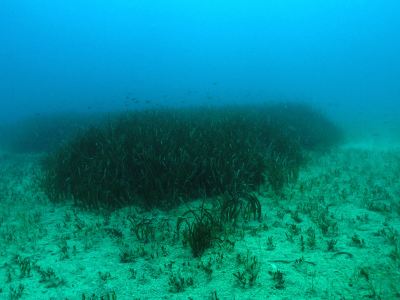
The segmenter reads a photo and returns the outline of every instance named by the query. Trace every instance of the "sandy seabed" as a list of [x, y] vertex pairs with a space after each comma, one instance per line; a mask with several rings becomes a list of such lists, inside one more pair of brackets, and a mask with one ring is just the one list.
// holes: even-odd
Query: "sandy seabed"
[[286, 187], [282, 196], [277, 196], [267, 190], [258, 194], [262, 207], [262, 220], [239, 220], [235, 226], [226, 226], [221, 238], [199, 258], [193, 258], [190, 247], [176, 233], [177, 220], [190, 208], [199, 208], [201, 200], [167, 211], [144, 211], [138, 207], [128, 207], [109, 213], [96, 213], [74, 207], [71, 200], [61, 203], [51, 203], [40, 189], [40, 155], [19, 155], [0, 152], [0, 283], [0, 299], [321, 299], [400, 299], [400, 147], [395, 145], [383, 146], [359, 143], [345, 145], [328, 153], [310, 156], [309, 163], [302, 169], [298, 181]]

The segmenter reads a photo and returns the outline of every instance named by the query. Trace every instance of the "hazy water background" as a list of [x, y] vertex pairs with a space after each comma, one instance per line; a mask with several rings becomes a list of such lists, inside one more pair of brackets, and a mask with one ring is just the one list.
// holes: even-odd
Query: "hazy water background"
[[363, 128], [383, 126], [384, 130], [398, 131], [400, 111], [400, 2], [391, 0], [379, 1], [312, 1], [308, 0], [270, 1], [140, 1], [136, 0], [98, 1], [1, 0], [0, 9], [0, 121], [11, 121], [31, 114], [66, 111], [103, 111], [157, 105], [203, 104], [253, 102], [275, 99], [312, 101], [337, 119]]

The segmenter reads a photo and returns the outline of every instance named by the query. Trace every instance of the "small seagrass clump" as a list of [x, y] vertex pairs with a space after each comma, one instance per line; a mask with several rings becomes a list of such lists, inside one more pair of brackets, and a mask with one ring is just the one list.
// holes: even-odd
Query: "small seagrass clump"
[[184, 239], [184, 243], [189, 245], [192, 251], [193, 257], [198, 257], [202, 255], [206, 249], [210, 248], [215, 240], [218, 240], [218, 233], [222, 231], [222, 226], [221, 220], [216, 217], [211, 210], [205, 208], [203, 204], [199, 209], [195, 210], [191, 209], [186, 212], [178, 219], [176, 229], [178, 236], [181, 230], [181, 227], [186, 227], [183, 231]]

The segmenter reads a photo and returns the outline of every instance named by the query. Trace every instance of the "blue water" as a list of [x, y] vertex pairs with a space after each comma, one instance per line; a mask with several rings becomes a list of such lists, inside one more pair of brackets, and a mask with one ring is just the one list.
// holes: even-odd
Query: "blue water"
[[[400, 0], [47, 0], [0, 0], [0, 245], [0, 299], [98, 299], [98, 295], [110, 299], [170, 299], [399, 299], [400, 265], [400, 181]], [[299, 120], [290, 119], [279, 105], [278, 112], [284, 116], [282, 123], [269, 122], [271, 138], [262, 141], [256, 125], [234, 114], [209, 129], [184, 120], [172, 123], [169, 115], [156, 124], [173, 124], [163, 131], [145, 122], [150, 131], [128, 126], [135, 116], [113, 123], [113, 112], [149, 108], [254, 103], [267, 101], [310, 102], [344, 130], [345, 137], [319, 115], [313, 121], [300, 109]], [[313, 145], [313, 137], [325, 141], [335, 140], [335, 147], [314, 152], [300, 148], [301, 141]], [[135, 204], [147, 204], [146, 209], [168, 202], [170, 198], [185, 204], [170, 211], [145, 210]], [[198, 227], [205, 237], [203, 253], [193, 251], [197, 239], [189, 233]], [[90, 211], [101, 199], [111, 208], [130, 204], [109, 214], [106, 210]], [[97, 130], [88, 131], [73, 143], [65, 143], [90, 125], [107, 124]], [[264, 172], [267, 180], [235, 182], [240, 177], [261, 178]], [[205, 196], [208, 188], [211, 198], [192, 202], [190, 197]], [[229, 215], [226, 228], [214, 221]], [[211, 153], [209, 158], [196, 152], [203, 149]], [[300, 124], [309, 131], [305, 133], [291, 124]], [[258, 192], [250, 195], [247, 190], [257, 186]], [[65, 144], [61, 151], [47, 154]], [[234, 130], [245, 123], [244, 130]]]
[[0, 7], [0, 120], [12, 120], [38, 113], [73, 111], [103, 111], [160, 105], [177, 105], [254, 102], [275, 99], [311, 101], [332, 115], [349, 123], [356, 119], [359, 124], [378, 119], [384, 123], [400, 116], [400, 33], [400, 2], [392, 0], [382, 1], [221, 1], [133, 1], [129, 0], [105, 1], [2, 0]]

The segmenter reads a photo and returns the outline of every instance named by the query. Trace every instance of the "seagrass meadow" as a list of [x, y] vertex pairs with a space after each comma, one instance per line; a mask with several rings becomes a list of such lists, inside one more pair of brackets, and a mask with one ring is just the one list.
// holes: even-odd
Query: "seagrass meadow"
[[211, 197], [226, 193], [237, 194], [259, 190], [264, 183], [278, 194], [287, 182], [297, 178], [300, 166], [305, 163], [305, 151], [327, 149], [340, 141], [340, 131], [319, 113], [314, 111], [306, 104], [284, 104], [232, 107], [152, 110], [115, 116], [100, 126], [91, 128], [81, 134], [44, 160], [45, 177], [42, 185], [51, 200], [67, 196], [73, 197], [77, 203], [87, 207], [120, 207], [127, 204], [139, 203], [148, 208], [156, 207], [160, 208], [174, 206], [183, 202], [200, 197]]

